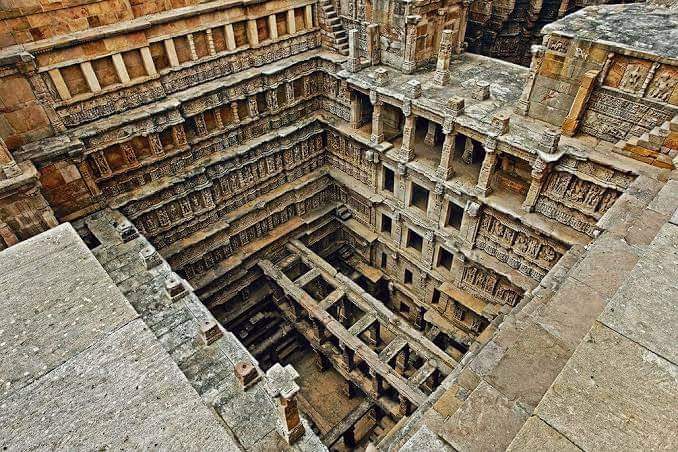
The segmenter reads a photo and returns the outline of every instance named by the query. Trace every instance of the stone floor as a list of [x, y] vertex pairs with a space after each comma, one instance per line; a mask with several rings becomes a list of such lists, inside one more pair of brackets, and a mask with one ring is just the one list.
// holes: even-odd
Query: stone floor
[[69, 224], [64, 224], [0, 253], [0, 317], [5, 320], [0, 335], [0, 444], [4, 450], [65, 449], [190, 449], [198, 446], [203, 450], [239, 450], [235, 440], [206, 405], [173, 360]]

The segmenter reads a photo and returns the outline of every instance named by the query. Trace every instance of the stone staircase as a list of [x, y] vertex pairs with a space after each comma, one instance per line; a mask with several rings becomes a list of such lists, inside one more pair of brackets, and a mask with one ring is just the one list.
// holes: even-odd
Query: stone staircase
[[342, 55], [348, 56], [348, 35], [339, 18], [332, 0], [320, 0], [320, 7], [321, 28], [323, 29], [323, 44], [327, 47], [335, 50]]
[[615, 146], [618, 152], [654, 166], [671, 169], [675, 167], [678, 162], [678, 114], [671, 121], [667, 121], [639, 137], [632, 137], [626, 140], [619, 141]]

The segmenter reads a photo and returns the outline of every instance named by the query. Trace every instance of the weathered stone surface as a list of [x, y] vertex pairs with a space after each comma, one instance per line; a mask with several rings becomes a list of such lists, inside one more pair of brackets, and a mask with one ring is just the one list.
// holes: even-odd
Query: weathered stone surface
[[678, 421], [675, 415], [675, 408], [678, 403], [678, 367], [670, 362], [597, 322], [537, 407], [536, 414], [577, 446], [585, 450], [639, 449], [648, 450], [675, 450], [678, 446]]
[[508, 451], [519, 451], [534, 450], [560, 452], [573, 452], [581, 450], [574, 445], [565, 437], [544, 422], [538, 416], [532, 416], [526, 422], [509, 446]]
[[443, 438], [451, 444], [456, 450], [476, 450], [480, 451], [503, 450], [508, 446], [528, 416], [520, 407], [505, 397], [494, 388], [485, 382], [481, 382], [477, 388], [471, 393], [463, 407], [456, 411], [446, 422]]
[[433, 432], [423, 425], [399, 450], [402, 452], [427, 452], [450, 451], [454, 450], [450, 446], [443, 441]]
[[599, 320], [610, 328], [674, 363], [678, 363], [678, 329], [678, 311], [675, 304], [678, 299], [678, 226], [665, 224], [615, 295], [611, 299]]

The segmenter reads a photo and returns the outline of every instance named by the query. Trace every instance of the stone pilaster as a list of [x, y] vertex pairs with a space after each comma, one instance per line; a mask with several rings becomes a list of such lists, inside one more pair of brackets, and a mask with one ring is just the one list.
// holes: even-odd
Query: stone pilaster
[[416, 122], [416, 116], [410, 112], [410, 114], [405, 117], [400, 154], [401, 158], [407, 161], [412, 161], [415, 157], [415, 144]]
[[548, 171], [548, 166], [541, 158], [537, 158], [534, 163], [531, 173], [531, 181], [528, 192], [522, 206], [525, 211], [530, 212], [533, 210], [544, 182]]
[[477, 188], [485, 197], [491, 190], [490, 183], [496, 164], [498, 156], [496, 149], [496, 141], [492, 140], [489, 140], [485, 145], [485, 157], [482, 163], [478, 179]]

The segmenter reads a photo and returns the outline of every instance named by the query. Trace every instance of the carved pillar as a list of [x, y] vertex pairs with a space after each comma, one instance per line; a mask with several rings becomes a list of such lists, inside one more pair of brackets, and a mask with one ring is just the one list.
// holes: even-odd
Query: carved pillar
[[416, 52], [417, 30], [417, 25], [420, 19], [420, 16], [406, 16], [406, 31], [404, 55], [402, 66], [402, 71], [408, 74], [413, 73], [416, 66]]
[[442, 183], [437, 183], [434, 190], [434, 201], [431, 210], [431, 217], [437, 224], [441, 224], [442, 209], [444, 201], [444, 196], [445, 188]]
[[156, 155], [160, 155], [164, 154], [164, 151], [162, 143], [158, 134], [157, 133], [153, 133], [148, 135], [149, 145], [153, 154]]
[[477, 188], [482, 194], [484, 196], [488, 195], [491, 190], [490, 184], [492, 175], [497, 161], [496, 142], [490, 141], [485, 146], [485, 157], [482, 163], [478, 179]]
[[294, 87], [292, 82], [289, 81], [285, 83], [285, 85], [286, 101], [288, 105], [293, 103], [295, 99], [294, 94]]
[[189, 46], [190, 56], [191, 54], [191, 60], [195, 61], [196, 60], [198, 59], [197, 51], [196, 50], [192, 32], [186, 35], [186, 36]]
[[172, 126], [172, 133], [173, 141], [175, 146], [180, 147], [187, 145], [187, 139], [185, 134], [184, 125], [183, 123]]
[[533, 210], [542, 187], [547, 173], [548, 167], [546, 163], [539, 157], [535, 159], [535, 160], [531, 174], [531, 181], [529, 189], [525, 199], [522, 205], [522, 207], [525, 211], [530, 212]]
[[396, 194], [397, 197], [401, 203], [401, 206], [404, 207], [407, 205], [406, 195], [407, 193], [406, 184], [407, 168], [405, 164], [399, 163], [397, 168], [398, 170], [398, 190]]
[[290, 364], [283, 368], [279, 363], [275, 363], [266, 373], [268, 384], [266, 385], [269, 395], [276, 398], [279, 404], [279, 409], [280, 417], [282, 421], [278, 427], [283, 437], [291, 445], [298, 441], [305, 433], [305, 429], [302, 423], [297, 406], [296, 395], [299, 390], [299, 386], [294, 382], [299, 375]]
[[529, 109], [529, 101], [537, 74], [539, 71], [542, 64], [545, 51], [545, 46], [533, 46], [532, 51], [533, 54], [528, 79], [519, 99], [516, 103], [515, 112], [524, 116], [527, 116]]
[[247, 99], [250, 117], [255, 118], [257, 118], [259, 114], [258, 108], [257, 101], [255, 96], [252, 96]]
[[466, 137], [465, 141], [464, 142], [464, 149], [461, 158], [464, 163], [468, 164], [472, 164], [473, 154], [474, 148], [473, 141], [470, 137]]
[[208, 46], [208, 51], [210, 55], [212, 55], [216, 54], [216, 50], [215, 48], [214, 41], [211, 28], [206, 30], [206, 35]]
[[422, 250], [422, 263], [428, 267], [428, 268], [432, 268], [433, 264], [433, 256], [434, 242], [435, 236], [433, 231], [427, 231], [424, 238], [424, 242]]
[[97, 197], [101, 194], [101, 190], [99, 188], [96, 183], [95, 178], [89, 163], [84, 159], [79, 161], [77, 165], [80, 173], [85, 184], [93, 197]]
[[442, 147], [440, 164], [437, 170], [437, 176], [445, 180], [449, 180], [454, 175], [453, 162], [456, 138], [456, 132], [453, 132], [453, 124], [450, 124], [450, 127], [446, 127], [446, 124], [443, 124], [444, 141]]
[[380, 325], [378, 321], [375, 321], [367, 330], [367, 342], [373, 346], [377, 347], [381, 344], [380, 329]]
[[139, 164], [134, 149], [129, 142], [121, 143], [120, 147], [127, 164], [131, 167], [138, 166]]
[[574, 136], [578, 128], [590, 95], [593, 90], [595, 83], [600, 71], [596, 70], [588, 70], [582, 77], [577, 93], [567, 116], [563, 122], [562, 127], [562, 133], [568, 136]]
[[432, 146], [436, 145], [435, 144], [436, 130], [437, 124], [434, 122], [429, 120], [428, 123], [427, 132], [425, 136], [424, 141], [427, 145]]
[[349, 72], [356, 72], [359, 68], [359, 37], [357, 29], [352, 29], [348, 31], [349, 48], [348, 51], [349, 53], [346, 67]]
[[375, 23], [366, 26], [367, 36], [367, 52], [369, 61], [371, 65], [378, 65], [381, 61], [380, 42], [379, 29], [379, 25]]
[[267, 103], [271, 112], [274, 112], [278, 110], [279, 106], [278, 107], [277, 94], [277, 86], [274, 86], [274, 87], [266, 92]]
[[350, 120], [350, 124], [353, 129], [358, 129], [360, 126], [361, 111], [360, 100], [357, 93], [351, 93], [351, 99]]
[[240, 122], [242, 120], [239, 116], [238, 104], [237, 101], [233, 101], [230, 105], [233, 115], [233, 120], [236, 124]]
[[412, 161], [415, 157], [416, 116], [410, 112], [410, 114], [405, 117], [400, 153], [400, 157], [407, 161]]
[[325, 339], [325, 327], [320, 319], [314, 318], [312, 318], [313, 329], [315, 337], [319, 344], [323, 343]]
[[474, 242], [478, 223], [481, 205], [475, 202], [468, 201], [466, 205], [460, 228], [459, 236], [466, 241], [469, 246]]
[[203, 113], [199, 113], [194, 116], [194, 120], [196, 125], [196, 128], [198, 135], [203, 136], [207, 134], [208, 132], [205, 120], [204, 115]]
[[313, 12], [313, 5], [309, 4], [305, 6], [305, 24], [307, 29], [310, 29], [314, 27]]
[[443, 86], [449, 81], [449, 67], [452, 50], [452, 44], [453, 32], [450, 30], [443, 30], [440, 45], [434, 77], [434, 83]]
[[111, 175], [112, 171], [102, 151], [97, 151], [92, 154], [92, 160], [95, 167], [100, 177], [107, 177]]
[[373, 104], [372, 128], [372, 132], [370, 140], [372, 144], [378, 144], [384, 141], [384, 127], [382, 115], [383, 101], [376, 100]]
[[423, 331], [425, 326], [424, 316], [426, 311], [424, 307], [422, 306], [418, 306], [417, 309], [417, 314], [415, 318], [413, 323], [415, 327], [416, 328], [421, 331]]

